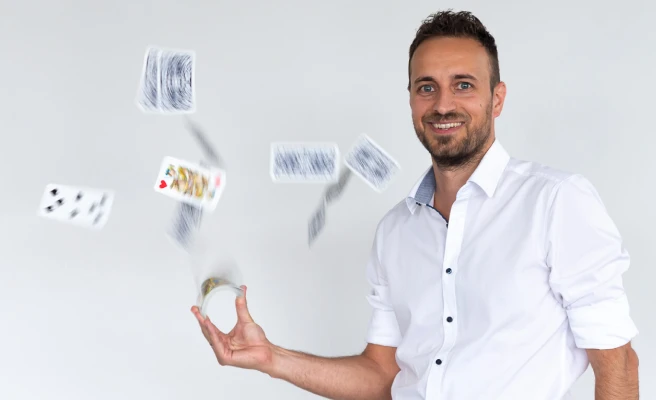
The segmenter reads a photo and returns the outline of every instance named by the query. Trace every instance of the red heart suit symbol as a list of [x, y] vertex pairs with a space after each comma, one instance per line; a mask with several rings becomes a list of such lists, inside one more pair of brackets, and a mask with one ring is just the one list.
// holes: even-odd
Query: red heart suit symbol
[[167, 187], [167, 183], [163, 180], [161, 180], [159, 187], [161, 189], [162, 189]]

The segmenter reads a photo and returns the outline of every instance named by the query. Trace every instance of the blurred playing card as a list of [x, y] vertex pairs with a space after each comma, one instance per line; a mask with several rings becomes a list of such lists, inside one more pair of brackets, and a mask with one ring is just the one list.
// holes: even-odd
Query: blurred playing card
[[202, 239], [195, 242], [190, 248], [191, 263], [192, 271], [198, 292], [196, 304], [199, 308], [202, 315], [206, 315], [208, 304], [211, 298], [217, 291], [224, 290], [230, 290], [238, 296], [243, 296], [243, 291], [240, 286], [241, 278], [241, 272], [235, 261], [225, 255], [225, 252], [217, 248], [215, 244], [206, 239]]
[[155, 112], [168, 114], [191, 113], [195, 112], [195, 52], [184, 50], [176, 50], [148, 47], [146, 53], [137, 100], [139, 107], [145, 112]]
[[172, 228], [168, 235], [177, 242], [183, 249], [187, 250], [193, 238], [194, 234], [198, 232], [201, 223], [203, 212], [201, 208], [196, 206], [181, 202], [178, 205]]
[[201, 286], [197, 301], [197, 305], [202, 315], [206, 316], [209, 302], [211, 298], [217, 291], [224, 290], [230, 290], [238, 296], [243, 296], [243, 289], [227, 279], [215, 277], [210, 277], [205, 280]]
[[345, 158], [345, 164], [358, 176], [377, 192], [381, 192], [386, 189], [394, 176], [400, 169], [399, 165], [392, 157], [376, 144], [366, 135], [361, 135]]
[[328, 186], [323, 197], [327, 205], [337, 200], [342, 194], [344, 189], [352, 176], [352, 171], [348, 168], [344, 168], [340, 174], [338, 181]]
[[186, 120], [188, 128], [189, 129], [200, 146], [204, 154], [206, 162], [210, 165], [221, 169], [225, 169], [225, 163], [216, 151], [207, 138], [207, 136], [188, 116]]
[[164, 112], [181, 112], [190, 113], [195, 111], [195, 79], [194, 75], [195, 53], [190, 51], [181, 51], [163, 50], [161, 53], [160, 70], [161, 92], [161, 106]]
[[336, 144], [283, 143], [282, 143], [273, 143], [271, 146], [271, 157], [270, 172], [274, 182], [291, 182], [318, 183], [333, 182], [337, 180], [339, 172], [339, 150]]
[[322, 201], [317, 209], [312, 216], [309, 222], [308, 227], [308, 244], [312, 245], [318, 236], [325, 226], [326, 218], [326, 205], [325, 201]]
[[48, 184], [42, 197], [38, 213], [39, 216], [75, 225], [89, 228], [100, 229], [106, 224], [113, 204], [114, 194], [112, 191], [55, 184]]
[[160, 50], [155, 48], [148, 48], [144, 60], [140, 83], [140, 88], [137, 97], [137, 103], [144, 112], [149, 111], [156, 111], [160, 109], [160, 97], [159, 62]]
[[170, 157], [165, 157], [161, 165], [156, 182], [154, 186], [155, 191], [166, 195], [178, 201], [183, 202], [210, 212], [216, 208], [219, 199], [225, 187], [226, 181], [225, 171], [217, 168], [206, 168], [196, 164]]

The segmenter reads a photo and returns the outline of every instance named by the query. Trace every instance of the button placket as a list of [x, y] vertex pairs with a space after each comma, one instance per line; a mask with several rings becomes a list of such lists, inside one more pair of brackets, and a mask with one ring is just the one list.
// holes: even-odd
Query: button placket
[[443, 318], [442, 322], [444, 339], [443, 344], [439, 351], [435, 356], [427, 388], [427, 397], [440, 397], [443, 388], [444, 363], [448, 361], [449, 354], [455, 344], [457, 334], [456, 309], [455, 274], [457, 267], [457, 263], [462, 245], [466, 214], [469, 198], [467, 190], [462, 192], [458, 196], [452, 207], [446, 237], [443, 265], [442, 293], [443, 297]]

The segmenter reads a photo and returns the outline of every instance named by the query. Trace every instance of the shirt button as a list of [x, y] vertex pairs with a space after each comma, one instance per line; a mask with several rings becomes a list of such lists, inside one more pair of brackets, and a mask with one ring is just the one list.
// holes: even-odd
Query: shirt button
[[447, 320], [447, 322], [451, 323], [453, 320], [453, 318], [449, 316], [446, 320]]
[[436, 362], [437, 365], [441, 365], [442, 364], [442, 360], [441, 359], [437, 359]]
[[452, 270], [451, 268], [447, 268], [446, 271], [447, 274], [451, 274]]

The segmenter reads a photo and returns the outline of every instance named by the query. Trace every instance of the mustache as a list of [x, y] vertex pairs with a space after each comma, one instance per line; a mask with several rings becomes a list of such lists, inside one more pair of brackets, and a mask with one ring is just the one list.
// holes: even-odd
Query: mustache
[[455, 121], [462, 121], [466, 122], [469, 120], [466, 116], [455, 113], [439, 114], [441, 113], [434, 113], [424, 117], [423, 120], [426, 123], [430, 123], [432, 124], [437, 123], [441, 123]]

